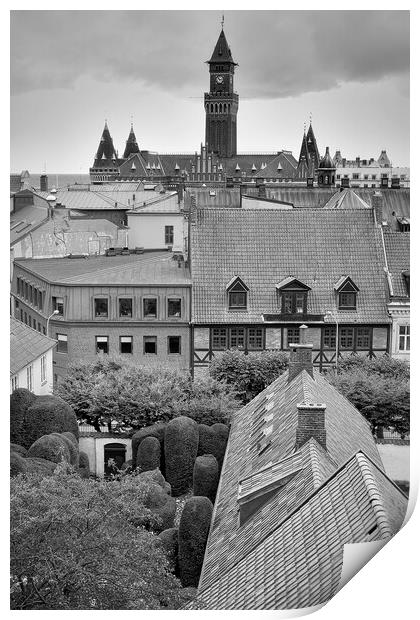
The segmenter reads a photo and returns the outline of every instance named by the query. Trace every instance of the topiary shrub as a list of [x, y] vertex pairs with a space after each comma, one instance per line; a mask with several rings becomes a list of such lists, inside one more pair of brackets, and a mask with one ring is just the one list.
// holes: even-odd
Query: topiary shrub
[[43, 436], [54, 432], [59, 433], [69, 431], [74, 434], [77, 439], [79, 435], [79, 430], [76, 417], [72, 408], [59, 397], [52, 395], [46, 396], [39, 396], [31, 407], [27, 409], [24, 427], [24, 435], [21, 442], [25, 447], [29, 447], [39, 438]]
[[90, 475], [90, 471], [88, 469], [79, 467], [76, 470], [77, 474], [83, 479], [88, 479]]
[[36, 397], [32, 392], [24, 388], [16, 388], [10, 396], [10, 439], [12, 443], [22, 444], [24, 430], [23, 428], [26, 415], [28, 408], [34, 404]]
[[68, 431], [65, 431], [61, 433], [61, 434], [66, 437], [73, 442], [73, 443], [79, 450], [79, 444], [78, 439], [72, 432]]
[[[64, 433], [59, 434], [57, 433], [52, 433], [53, 436], [58, 436], [61, 440], [65, 442], [69, 451], [70, 459], [70, 464], [75, 467], [77, 467], [79, 462], [79, 454], [78, 445], [75, 445], [73, 441], [67, 437]], [[71, 435], [73, 433], [68, 433]]]
[[198, 586], [211, 521], [213, 506], [211, 501], [206, 497], [197, 497], [193, 496], [187, 500], [181, 515], [178, 540], [179, 546], [178, 554], [180, 578], [181, 582], [184, 587], [190, 586], [194, 587]]
[[50, 461], [42, 458], [32, 457], [34, 458], [28, 457], [25, 461], [27, 469], [27, 474], [35, 474], [43, 476], [49, 476], [53, 474], [57, 465]]
[[204, 496], [209, 498], [214, 503], [218, 486], [219, 474], [219, 468], [217, 460], [215, 456], [211, 454], [196, 457], [193, 473], [193, 492], [194, 496]]
[[169, 562], [170, 567], [175, 576], [179, 576], [178, 549], [178, 528], [170, 528], [162, 531], [158, 536], [160, 540]]
[[166, 427], [166, 423], [159, 423], [143, 428], [137, 431], [132, 437], [132, 460], [135, 464], [137, 460], [137, 454], [138, 448], [141, 442], [147, 437], [154, 437], [160, 441], [161, 449], [161, 460], [159, 468], [165, 476], [164, 452], [163, 447], [165, 431]]
[[27, 453], [27, 449], [20, 445], [13, 443], [11, 443], [10, 446], [10, 451], [25, 457]]
[[136, 461], [136, 466], [142, 471], [147, 471], [159, 468], [161, 460], [161, 446], [160, 442], [156, 437], [148, 436], [142, 440], [138, 447]]
[[217, 423], [210, 426], [202, 424], [199, 425], [199, 437], [198, 456], [201, 456], [205, 454], [212, 454], [217, 458], [220, 473], [227, 444], [229, 433], [229, 429], [227, 425], [219, 423]]
[[13, 477], [19, 474], [25, 474], [27, 471], [26, 459], [21, 455], [12, 451], [10, 454], [10, 476]]
[[88, 455], [83, 451], [79, 451], [79, 460], [78, 462], [79, 468], [83, 468], [88, 470], [89, 471], [90, 470], [89, 459]]
[[60, 463], [63, 459], [68, 462], [70, 462], [70, 453], [66, 442], [64, 438], [57, 434], [48, 434], [50, 435], [45, 435], [36, 440], [28, 450], [28, 457], [35, 457], [44, 459], [56, 463]]
[[156, 533], [159, 533], [164, 530], [173, 527], [176, 511], [176, 503], [175, 499], [167, 494], [163, 488], [158, 484], [151, 481], [147, 488], [147, 492], [142, 499], [143, 505], [150, 510], [153, 514], [159, 518], [159, 523], [156, 523], [154, 519], [152, 523], [143, 517], [138, 521], [134, 521], [137, 526], [142, 525], [151, 529]]
[[199, 437], [198, 426], [194, 420], [181, 416], [172, 420], [167, 424], [164, 441], [166, 472], [166, 478], [171, 485], [173, 497], [176, 497], [186, 492], [192, 488], [194, 463], [197, 455]]

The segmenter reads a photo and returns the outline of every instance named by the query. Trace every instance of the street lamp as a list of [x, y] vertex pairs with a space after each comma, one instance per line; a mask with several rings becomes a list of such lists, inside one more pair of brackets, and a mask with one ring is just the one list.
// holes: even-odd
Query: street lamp
[[49, 322], [51, 318], [55, 315], [59, 314], [59, 311], [57, 309], [53, 311], [53, 312], [47, 319], [46, 331], [46, 335], [49, 336]]
[[[335, 320], [336, 328], [336, 336], [335, 341], [336, 339], [335, 356], [335, 372], [337, 375], [338, 371], [338, 340], [339, 336], [338, 331], [338, 319], [336, 316]], [[334, 317], [333, 313], [330, 311], [326, 311], [324, 319], [328, 316]]]

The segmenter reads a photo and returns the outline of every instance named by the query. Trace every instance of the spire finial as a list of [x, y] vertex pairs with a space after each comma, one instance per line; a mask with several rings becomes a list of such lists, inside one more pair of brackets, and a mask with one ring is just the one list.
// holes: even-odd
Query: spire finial
[[310, 126], [312, 123], [312, 112], [310, 112]]
[[133, 130], [133, 114], [130, 115], [131, 125], [131, 130]]
[[224, 25], [224, 14], [222, 14], [221, 24], [222, 28], [223, 31]]
[[304, 135], [306, 135], [306, 120], [304, 123]]

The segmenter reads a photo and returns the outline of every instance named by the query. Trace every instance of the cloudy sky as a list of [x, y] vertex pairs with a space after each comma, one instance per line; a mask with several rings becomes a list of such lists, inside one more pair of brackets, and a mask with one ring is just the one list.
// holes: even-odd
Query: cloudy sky
[[[204, 139], [203, 93], [209, 85], [207, 65], [220, 31], [220, 11], [13, 11], [11, 17], [11, 171], [27, 169], [34, 173], [47, 169], [50, 173], [87, 173], [97, 147], [106, 117], [116, 149], [122, 154], [132, 118], [140, 148], [165, 152], [194, 152]], [[298, 157], [304, 124], [312, 113], [313, 125], [320, 149], [341, 150], [343, 157], [376, 157], [386, 148], [393, 165], [409, 165], [409, 13], [405, 11], [226, 11], [225, 32], [236, 62], [235, 87], [240, 97], [238, 120], [238, 148], [240, 152], [290, 150]]]

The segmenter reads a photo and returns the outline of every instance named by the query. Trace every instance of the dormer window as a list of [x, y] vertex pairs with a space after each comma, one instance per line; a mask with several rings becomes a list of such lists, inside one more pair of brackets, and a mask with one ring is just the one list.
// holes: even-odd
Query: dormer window
[[337, 282], [334, 287], [338, 295], [338, 310], [356, 310], [357, 296], [359, 289], [349, 276], [343, 275]]
[[289, 276], [277, 284], [276, 287], [279, 293], [279, 302], [282, 314], [293, 315], [302, 315], [307, 313], [307, 298], [310, 287], [309, 287], [292, 276]]
[[229, 310], [247, 310], [247, 297], [249, 289], [239, 276], [235, 276], [228, 284], [226, 288], [228, 296], [228, 306]]

